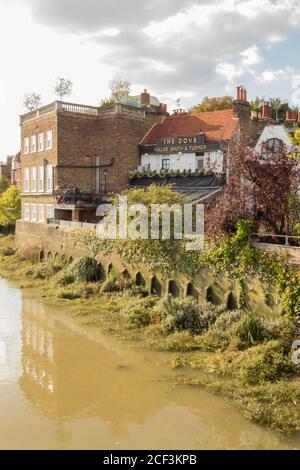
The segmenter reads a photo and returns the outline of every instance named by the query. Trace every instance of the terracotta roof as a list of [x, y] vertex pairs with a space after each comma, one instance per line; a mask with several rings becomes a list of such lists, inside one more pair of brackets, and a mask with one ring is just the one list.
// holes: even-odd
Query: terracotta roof
[[173, 115], [164, 119], [161, 123], [155, 124], [145, 136], [140, 144], [143, 145], [152, 145], [156, 143], [157, 139], [162, 137], [183, 136], [192, 136], [201, 133], [205, 133], [205, 137], [207, 141], [222, 141], [230, 139], [237, 125], [238, 121], [234, 116], [233, 109], [226, 110], [207, 112], [192, 114]]

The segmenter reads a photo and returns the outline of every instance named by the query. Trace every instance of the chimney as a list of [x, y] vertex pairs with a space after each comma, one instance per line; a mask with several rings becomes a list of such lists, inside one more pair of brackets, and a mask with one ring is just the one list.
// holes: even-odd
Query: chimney
[[237, 86], [237, 96], [236, 98], [239, 102], [241, 98], [241, 86]]
[[298, 117], [297, 118], [299, 124], [300, 122], [300, 112], [298, 112]]
[[286, 119], [284, 120], [288, 121], [292, 121], [296, 120], [296, 112], [292, 111], [293, 110], [290, 110], [286, 111]]
[[271, 119], [272, 117], [272, 110], [271, 106], [269, 102], [264, 101], [262, 105], [261, 119], [262, 118], [267, 119], [265, 118]]
[[141, 107], [150, 107], [150, 95], [147, 90], [148, 89], [144, 89], [143, 94], [142, 92], [140, 96], [141, 100]]

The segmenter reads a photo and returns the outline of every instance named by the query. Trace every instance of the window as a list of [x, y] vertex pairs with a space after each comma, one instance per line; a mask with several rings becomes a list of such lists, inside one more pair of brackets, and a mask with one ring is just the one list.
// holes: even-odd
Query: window
[[30, 188], [29, 183], [30, 185], [30, 177], [29, 168], [25, 168], [24, 173], [24, 192], [29, 192]]
[[47, 165], [46, 170], [46, 192], [52, 192], [53, 190], [53, 169], [52, 165]]
[[24, 203], [24, 220], [25, 220], [29, 221], [30, 219], [30, 208], [28, 203]]
[[36, 204], [31, 204], [31, 220], [32, 222], [36, 222], [37, 218], [36, 208]]
[[43, 223], [44, 221], [44, 204], [39, 204], [39, 222]]
[[43, 193], [44, 191], [44, 167], [42, 166], [39, 167], [38, 185], [38, 192]]
[[38, 150], [39, 152], [44, 150], [44, 133], [39, 133], [38, 138]]
[[199, 170], [203, 170], [204, 168], [204, 157], [197, 157], [196, 162], [196, 169]]
[[31, 192], [36, 192], [37, 188], [37, 172], [36, 167], [32, 167], [31, 170]]
[[54, 206], [50, 204], [47, 204], [46, 213], [47, 219], [54, 219]]
[[281, 152], [284, 146], [283, 141], [277, 138], [271, 138], [264, 143], [262, 149], [262, 156], [265, 157], [269, 155], [267, 154], [273, 154], [271, 153], [277, 154]]
[[52, 130], [48, 131], [47, 130], [46, 137], [46, 149], [48, 150], [52, 149]]
[[162, 159], [162, 170], [170, 170], [170, 159]]
[[24, 140], [24, 154], [29, 154], [29, 137], [25, 137]]
[[32, 135], [34, 136], [31, 136], [31, 153], [35, 153], [36, 151], [36, 135]]

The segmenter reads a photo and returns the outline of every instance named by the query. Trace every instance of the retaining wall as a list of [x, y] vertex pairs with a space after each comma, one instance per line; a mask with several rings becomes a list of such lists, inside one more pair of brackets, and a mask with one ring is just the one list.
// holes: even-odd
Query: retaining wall
[[[105, 256], [100, 254], [97, 258], [105, 275], [113, 268], [124, 275], [134, 280], [137, 285], [141, 285], [150, 293], [154, 293], [161, 296], [170, 293], [175, 296], [181, 296], [192, 295], [197, 298], [207, 300], [215, 304], [226, 303], [228, 308], [232, 310], [237, 307], [239, 295], [239, 286], [235, 279], [231, 279], [223, 273], [215, 276], [209, 268], [203, 269], [191, 280], [180, 274], [173, 279], [167, 279], [159, 272], [151, 273], [145, 265], [128, 265], [116, 254]], [[41, 259], [53, 258], [62, 256], [75, 258], [87, 254], [87, 250], [72, 240], [70, 229], [52, 225], [40, 224], [22, 221], [18, 221], [16, 229], [16, 245], [21, 249], [34, 247], [39, 249]], [[274, 303], [272, 292], [268, 292], [268, 301], [266, 301], [263, 286], [255, 279], [249, 278], [244, 286], [250, 306], [255, 311], [267, 315], [276, 315], [280, 312]]]

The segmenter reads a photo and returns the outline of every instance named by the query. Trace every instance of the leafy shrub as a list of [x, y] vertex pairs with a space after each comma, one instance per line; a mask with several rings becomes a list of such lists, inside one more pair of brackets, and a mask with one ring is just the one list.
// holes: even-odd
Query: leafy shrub
[[57, 297], [61, 299], [68, 300], [75, 300], [77, 299], [86, 297], [86, 290], [81, 287], [75, 287], [71, 289], [62, 289], [57, 292]]
[[62, 286], [66, 286], [74, 283], [75, 281], [75, 276], [67, 271], [65, 271], [65, 270], [61, 272], [57, 279], [57, 284]]
[[220, 310], [219, 308], [209, 304], [205, 304], [199, 305], [197, 301], [191, 297], [183, 298], [174, 298], [169, 295], [158, 303], [154, 309], [153, 313], [153, 317], [157, 322], [161, 321], [166, 332], [170, 333], [187, 330], [194, 334], [199, 334], [207, 329], [210, 325], [214, 323], [220, 314]]
[[239, 323], [243, 314], [241, 311], [237, 310], [238, 311], [226, 311], [221, 314], [217, 319], [215, 323], [201, 336], [201, 344], [203, 349], [210, 350], [215, 350], [219, 349], [224, 350], [231, 344], [235, 347], [237, 342], [236, 338], [237, 330], [239, 326]]
[[100, 269], [98, 265], [96, 260], [88, 256], [84, 256], [72, 262], [68, 269], [68, 274], [74, 277], [75, 280], [85, 282], [95, 282], [99, 281], [100, 277]]
[[16, 253], [16, 250], [9, 246], [5, 247], [1, 250], [1, 253], [2, 255], [7, 257], [12, 256]]
[[130, 325], [134, 327], [141, 328], [147, 326], [151, 323], [151, 317], [149, 309], [152, 307], [152, 303], [145, 301], [145, 299], [142, 299], [136, 303], [131, 309], [125, 313], [125, 316], [129, 322]]
[[256, 385], [263, 381], [276, 381], [293, 372], [294, 372], [294, 367], [289, 356], [290, 355], [284, 355], [280, 341], [273, 340], [259, 345], [254, 346], [242, 352], [237, 353], [235, 357], [231, 358], [226, 367], [226, 371], [243, 382]]
[[132, 282], [130, 279], [126, 279], [120, 276], [114, 271], [108, 275], [108, 276], [104, 282], [102, 283], [101, 290], [102, 293], [119, 292], [123, 291], [124, 290], [132, 288]]
[[37, 263], [33, 265], [26, 270], [25, 274], [32, 279], [39, 279], [43, 280], [48, 279], [55, 274], [59, 272], [62, 268], [62, 264], [59, 263], [51, 260], [48, 261], [44, 263]]
[[238, 331], [238, 335], [240, 339], [245, 345], [249, 345], [254, 344], [264, 339], [264, 333], [263, 335], [264, 330], [263, 326], [262, 321], [257, 315], [252, 312], [242, 317], [240, 323]]

